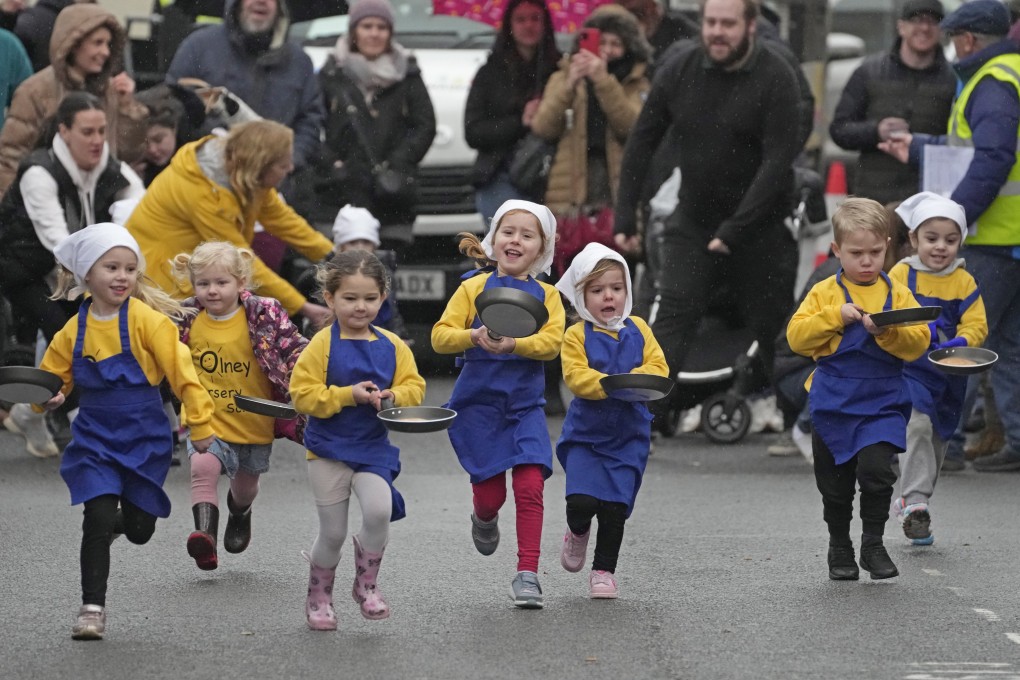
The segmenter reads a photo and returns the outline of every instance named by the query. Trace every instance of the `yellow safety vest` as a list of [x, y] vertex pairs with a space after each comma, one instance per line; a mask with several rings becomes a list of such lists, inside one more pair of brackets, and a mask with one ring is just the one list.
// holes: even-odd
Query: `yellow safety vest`
[[[976, 233], [967, 238], [967, 244], [1007, 246], [1020, 244], [1020, 134], [1018, 134], [1015, 162], [998, 194], [991, 204], [975, 221]], [[953, 105], [948, 126], [948, 145], [953, 146], [973, 146], [972, 131], [964, 114], [969, 99], [978, 82], [987, 75], [1014, 86], [1020, 97], [1020, 54], [1005, 54], [990, 59], [968, 80]]]

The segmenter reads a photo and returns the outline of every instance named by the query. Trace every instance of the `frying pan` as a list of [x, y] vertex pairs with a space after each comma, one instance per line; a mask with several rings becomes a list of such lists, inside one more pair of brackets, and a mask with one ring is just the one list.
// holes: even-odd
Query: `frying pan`
[[668, 377], [646, 374], [627, 373], [621, 374], [608, 375], [600, 380], [601, 385], [609, 397], [625, 401], [638, 402], [652, 401], [661, 399], [668, 395], [674, 386], [674, 381]]
[[526, 337], [535, 334], [548, 320], [548, 311], [542, 301], [524, 291], [512, 288], [499, 287], [485, 290], [476, 298], [475, 304], [479, 317], [493, 340], [498, 340], [504, 336], [516, 338]]
[[[928, 360], [937, 368], [947, 373], [955, 375], [968, 375], [982, 372], [989, 369], [998, 359], [998, 355], [993, 351], [987, 349], [974, 347], [951, 347], [932, 351], [928, 355]], [[968, 360], [976, 363], [968, 365], [957, 365], [941, 363], [943, 360], [952, 357]]]
[[943, 308], [936, 306], [925, 306], [914, 308], [893, 310], [871, 314], [871, 319], [876, 326], [882, 327], [909, 326], [929, 323], [939, 318]]
[[423, 433], [440, 431], [448, 428], [456, 416], [458, 412], [446, 408], [422, 406], [412, 407], [394, 407], [392, 399], [382, 399], [382, 408], [376, 415], [390, 431], [414, 433]]
[[40, 404], [48, 401], [56, 395], [64, 384], [60, 376], [41, 369], [27, 366], [7, 366], [0, 368], [0, 400], [15, 403], [31, 403]]
[[293, 405], [270, 400], [247, 396], [238, 394], [233, 398], [237, 407], [243, 410], [265, 416], [288, 419], [293, 418], [297, 415]]

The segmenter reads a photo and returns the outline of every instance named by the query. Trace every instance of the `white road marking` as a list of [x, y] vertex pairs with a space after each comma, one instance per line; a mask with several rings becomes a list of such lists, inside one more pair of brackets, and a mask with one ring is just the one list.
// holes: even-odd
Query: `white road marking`
[[966, 592], [964, 588], [958, 587], [947, 587], [948, 590], [961, 597], [965, 596]]
[[922, 569], [922, 571], [931, 576], [943, 576], [943, 574], [939, 571], [935, 569]]
[[1006, 637], [1010, 640], [1015, 643], [1020, 644], [1020, 633], [1006, 633]]
[[976, 608], [972, 608], [975, 612], [990, 622], [995, 622], [1000, 621], [1000, 617], [994, 612], [990, 610], [986, 609]]

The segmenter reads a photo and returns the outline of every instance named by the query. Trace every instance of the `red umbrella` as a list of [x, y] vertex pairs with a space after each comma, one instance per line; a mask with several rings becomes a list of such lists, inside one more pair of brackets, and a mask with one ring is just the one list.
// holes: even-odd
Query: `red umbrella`
[[[464, 17], [498, 27], [501, 23], [507, 0], [433, 0], [434, 13]], [[612, 0], [549, 0], [547, 3], [552, 19], [555, 32], [571, 33], [576, 32], [594, 9], [603, 4], [607, 4]]]

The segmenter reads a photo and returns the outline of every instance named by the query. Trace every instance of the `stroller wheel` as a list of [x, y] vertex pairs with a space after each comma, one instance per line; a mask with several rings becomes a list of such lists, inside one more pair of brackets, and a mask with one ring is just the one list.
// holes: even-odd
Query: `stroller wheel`
[[712, 441], [718, 443], [733, 443], [738, 441], [746, 435], [750, 427], [751, 421], [751, 413], [745, 399], [723, 392], [712, 396], [703, 403], [701, 415], [701, 423], [707, 437]]
[[674, 437], [679, 429], [679, 425], [681, 412], [679, 409], [671, 408], [667, 412], [656, 415], [653, 421], [653, 428], [665, 437]]

